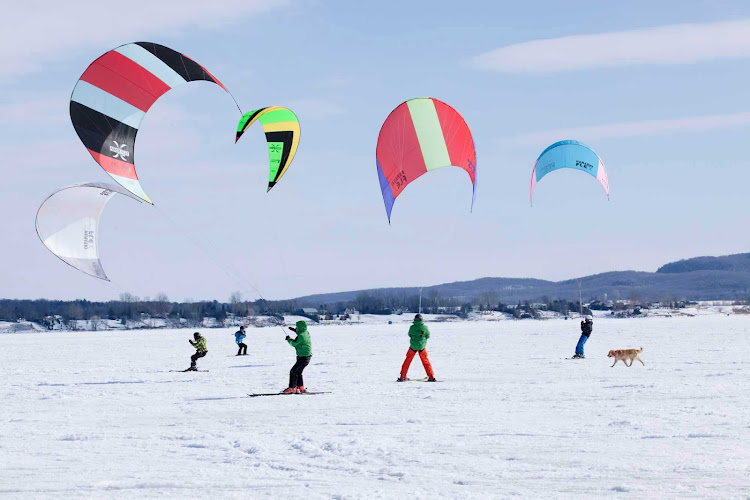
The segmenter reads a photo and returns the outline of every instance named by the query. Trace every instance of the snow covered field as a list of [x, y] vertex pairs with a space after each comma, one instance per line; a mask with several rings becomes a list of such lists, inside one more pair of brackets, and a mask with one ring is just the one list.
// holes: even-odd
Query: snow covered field
[[[246, 398], [245, 393], [283, 390], [295, 355], [279, 328], [249, 329], [249, 357], [235, 357], [233, 329], [204, 330], [210, 352], [198, 365], [209, 373], [171, 373], [189, 365], [191, 331], [65, 332], [2, 335], [4, 357], [0, 364], [0, 496], [14, 497], [393, 498], [547, 497], [750, 498], [750, 316], [709, 316], [691, 318], [597, 319], [584, 361], [568, 360], [578, 338], [577, 320], [431, 323], [430, 357], [440, 383], [394, 383], [408, 345], [405, 324], [310, 327], [315, 355], [304, 376], [308, 389], [334, 392], [328, 395]], [[642, 346], [645, 365], [610, 367], [607, 350]], [[417, 357], [409, 375], [424, 376]]]

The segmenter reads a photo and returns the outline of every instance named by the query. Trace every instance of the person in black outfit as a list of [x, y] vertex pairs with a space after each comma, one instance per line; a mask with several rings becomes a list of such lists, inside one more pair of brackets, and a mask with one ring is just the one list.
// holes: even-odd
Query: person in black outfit
[[573, 358], [574, 359], [585, 359], [584, 352], [584, 345], [593, 331], [593, 319], [587, 316], [585, 320], [581, 321], [581, 331], [582, 333], [577, 344]]

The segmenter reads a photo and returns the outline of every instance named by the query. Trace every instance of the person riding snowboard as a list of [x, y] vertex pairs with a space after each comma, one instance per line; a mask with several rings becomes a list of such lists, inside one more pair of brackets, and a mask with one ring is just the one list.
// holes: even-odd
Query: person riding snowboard
[[247, 345], [243, 342], [246, 336], [245, 331], [245, 327], [243, 324], [236, 333], [235, 331], [235, 336], [236, 342], [239, 348], [237, 356], [243, 355], [247, 355]]
[[312, 353], [310, 335], [307, 329], [307, 325], [305, 321], [296, 321], [296, 327], [287, 327], [292, 331], [298, 335], [294, 340], [290, 336], [286, 336], [286, 341], [296, 349], [296, 362], [290, 371], [289, 387], [282, 392], [286, 394], [303, 393], [307, 392], [304, 386], [302, 373], [305, 368], [310, 362]]
[[189, 343], [195, 347], [196, 351], [191, 357], [191, 366], [187, 371], [197, 371], [196, 363], [198, 359], [203, 357], [207, 355], [206, 339], [199, 334], [201, 333], [195, 332], [194, 335], [195, 342], [189, 339]]
[[406, 354], [406, 358], [402, 366], [400, 376], [396, 381], [401, 382], [408, 381], [407, 374], [411, 363], [416, 353], [418, 352], [429, 381], [434, 382], [436, 381], [426, 348], [426, 343], [430, 336], [429, 330], [422, 320], [421, 314], [417, 314], [414, 319], [413, 324], [410, 326], [408, 334], [410, 338], [410, 347]]
[[584, 352], [584, 345], [588, 339], [592, 332], [593, 328], [593, 319], [588, 315], [585, 320], [581, 321], [581, 335], [575, 349], [575, 353], [572, 357], [572, 359], [585, 359]]

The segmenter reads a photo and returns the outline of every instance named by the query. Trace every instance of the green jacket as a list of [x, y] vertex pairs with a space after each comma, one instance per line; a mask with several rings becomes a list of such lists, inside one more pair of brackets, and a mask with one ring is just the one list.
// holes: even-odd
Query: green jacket
[[414, 321], [409, 330], [408, 334], [410, 338], [410, 348], [415, 351], [420, 351], [425, 349], [427, 340], [430, 338], [430, 333], [428, 327], [421, 321]]
[[297, 335], [296, 339], [288, 339], [288, 343], [296, 349], [296, 356], [307, 357], [312, 355], [311, 342], [309, 333], [307, 330], [307, 326], [305, 321], [298, 321], [296, 324]]
[[194, 342], [190, 341], [191, 344], [196, 348], [197, 352], [202, 353], [208, 352], [207, 351], [206, 340], [204, 337], [200, 337], [199, 339]]

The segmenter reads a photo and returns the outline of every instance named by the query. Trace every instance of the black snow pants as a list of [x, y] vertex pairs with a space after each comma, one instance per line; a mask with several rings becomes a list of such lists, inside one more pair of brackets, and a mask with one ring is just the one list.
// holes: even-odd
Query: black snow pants
[[207, 353], [207, 351], [205, 352], [197, 352], [193, 355], [191, 357], [191, 366], [192, 368], [196, 367], [196, 363], [197, 359], [204, 357]]
[[310, 362], [312, 356], [297, 356], [297, 360], [295, 364], [290, 371], [290, 378], [289, 387], [292, 388], [297, 387], [304, 386], [303, 378], [302, 374], [304, 369]]
[[239, 349], [237, 355], [240, 355], [247, 354], [247, 345], [244, 343], [239, 343], [238, 345]]

